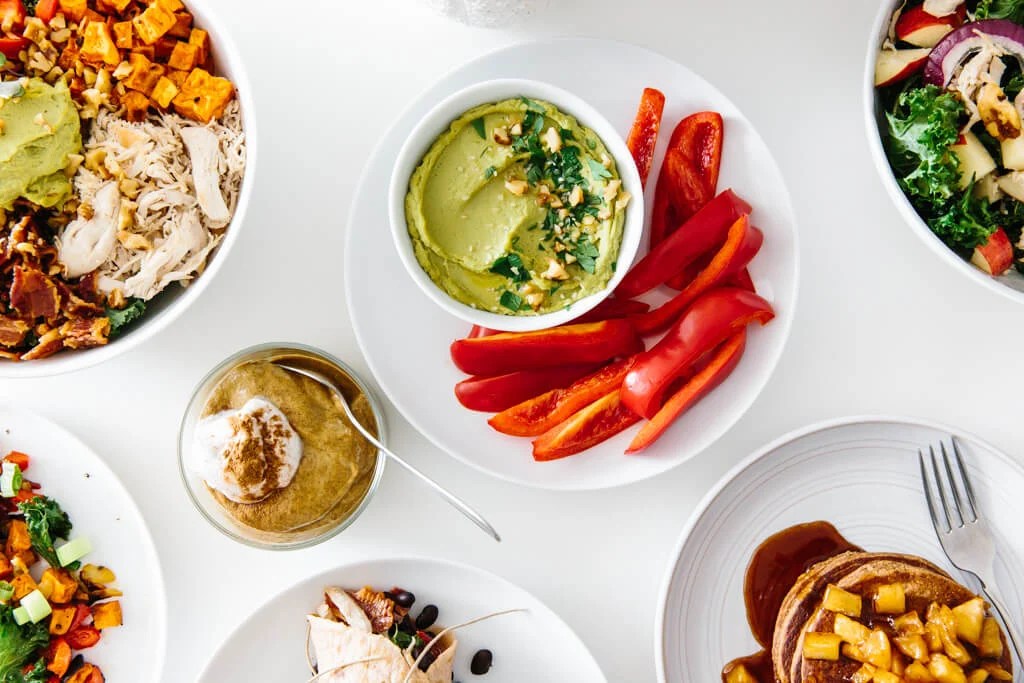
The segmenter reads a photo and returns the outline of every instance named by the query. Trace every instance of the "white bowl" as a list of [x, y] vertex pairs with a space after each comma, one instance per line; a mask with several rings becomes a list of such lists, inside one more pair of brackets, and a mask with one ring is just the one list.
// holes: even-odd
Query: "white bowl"
[[903, 3], [899, 0], [886, 0], [880, 9], [869, 37], [863, 84], [864, 90], [864, 112], [869, 145], [877, 170], [891, 198], [906, 221], [926, 245], [943, 260], [965, 276], [989, 289], [1024, 304], [1024, 276], [1013, 267], [1004, 275], [997, 277], [990, 276], [959, 256], [938, 237], [918, 214], [900, 187], [890, 165], [883, 147], [874, 77], [875, 64], [882, 41], [887, 35], [890, 18], [896, 7]]
[[[543, 82], [519, 79], [499, 79], [478, 83], [457, 91], [432, 108], [417, 124], [400, 150], [392, 173], [389, 190], [389, 217], [394, 242], [405, 269], [423, 292], [441, 308], [468, 323], [498, 330], [518, 332], [544, 329], [566, 323], [594, 308], [614, 290], [631, 266], [638, 250], [643, 232], [645, 214], [642, 187], [638, 172], [622, 135], [605, 117], [581, 98], [565, 90]], [[605, 288], [561, 310], [534, 316], [503, 315], [477, 309], [457, 301], [432, 281], [416, 259], [406, 220], [405, 201], [411, 176], [437, 138], [449, 128], [451, 122], [475, 106], [521, 96], [549, 102], [595, 132], [605, 144], [616, 163], [625, 190], [633, 196], [626, 214], [616, 271]]]
[[147, 304], [146, 315], [105, 346], [74, 351], [66, 350], [44, 359], [20, 362], [0, 362], [0, 378], [21, 378], [50, 376], [79, 370], [102, 363], [138, 346], [170, 325], [203, 293], [227, 258], [240, 234], [253, 186], [257, 144], [257, 129], [254, 111], [253, 93], [239, 52], [227, 31], [226, 24], [213, 15], [212, 6], [217, 3], [207, 0], [185, 0], [188, 10], [195, 16], [195, 24], [209, 32], [217, 73], [231, 79], [236, 88], [241, 107], [243, 129], [246, 139], [246, 166], [236, 209], [222, 241], [209, 258], [204, 272], [185, 288], [173, 284]]

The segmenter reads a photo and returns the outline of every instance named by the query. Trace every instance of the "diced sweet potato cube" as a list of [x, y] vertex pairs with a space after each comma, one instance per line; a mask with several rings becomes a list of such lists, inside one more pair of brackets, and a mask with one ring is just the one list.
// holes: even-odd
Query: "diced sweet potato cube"
[[49, 625], [49, 632], [54, 635], [64, 635], [69, 631], [77, 612], [77, 607], [73, 605], [67, 606], [59, 606], [53, 607], [53, 609]]
[[823, 601], [823, 607], [830, 611], [856, 618], [861, 615], [862, 605], [862, 600], [860, 596], [849, 592], [842, 589], [837, 586], [831, 584], [827, 587]]
[[154, 89], [151, 96], [154, 102], [162, 109], [167, 109], [179, 91], [178, 86], [167, 77], [161, 77]]
[[65, 17], [75, 22], [81, 21], [85, 16], [87, 9], [87, 0], [59, 0], [59, 5], [60, 11], [64, 13]]
[[179, 0], [155, 0], [154, 4], [169, 12], [177, 12], [185, 9], [184, 3]]
[[31, 575], [27, 573], [23, 573], [14, 577], [11, 581], [14, 590], [13, 599], [19, 600], [26, 595], [40, 588]]
[[112, 36], [109, 26], [102, 22], [91, 21], [85, 25], [82, 46], [80, 52], [81, 58], [86, 61], [114, 65], [120, 64], [120, 54]]
[[190, 13], [185, 11], [175, 13], [176, 22], [174, 26], [168, 31], [168, 35], [185, 40], [189, 38], [192, 29], [193, 17]]
[[164, 35], [176, 24], [174, 13], [158, 5], [150, 5], [146, 10], [132, 20], [139, 38], [147, 45], [151, 45]]
[[989, 673], [983, 669], [977, 669], [969, 674], [968, 673], [967, 679], [968, 683], [984, 683], [989, 677]]
[[858, 646], [864, 654], [867, 662], [885, 671], [890, 671], [892, 668], [893, 654], [890, 642], [885, 632], [879, 629], [874, 629], [866, 640]]
[[112, 27], [115, 45], [121, 49], [129, 50], [133, 47], [134, 33], [132, 23], [128, 21], [114, 23]]
[[940, 683], [966, 683], [966, 676], [961, 666], [944, 655], [940, 653], [936, 653], [931, 656], [928, 666], [929, 671], [934, 678]]
[[164, 36], [153, 45], [155, 60], [165, 63], [170, 57], [176, 45], [181, 44], [176, 40], [169, 36]]
[[998, 659], [1002, 657], [1004, 648], [1000, 627], [997, 621], [991, 617], [984, 619], [981, 637], [978, 647], [978, 652], [981, 657]]
[[135, 91], [128, 91], [121, 99], [121, 104], [126, 108], [125, 117], [128, 121], [137, 122], [145, 121], [147, 119], [149, 107], [149, 98], [141, 92]]
[[65, 46], [58, 59], [57, 64], [64, 72], [72, 71], [79, 57], [79, 49], [76, 41], [70, 39]]
[[6, 555], [0, 554], [0, 580], [9, 580], [13, 575], [13, 567], [10, 561]]
[[869, 637], [871, 632], [866, 626], [842, 614], [837, 614], [834, 621], [833, 630], [839, 636], [846, 642], [852, 645], [858, 645]]
[[168, 68], [185, 71], [190, 71], [198, 65], [198, 57], [199, 49], [197, 46], [181, 42], [176, 42], [168, 60]]
[[49, 579], [53, 584], [53, 588], [49, 598], [52, 603], [59, 604], [65, 604], [71, 601], [78, 587], [78, 583], [75, 579], [67, 570], [48, 568], [44, 573], [43, 580]]
[[127, 7], [131, 4], [132, 0], [97, 0], [97, 8], [109, 14], [119, 15], [124, 12]]
[[935, 679], [931, 674], [926, 665], [921, 662], [913, 662], [906, 667], [903, 676], [905, 680], [911, 683], [934, 683]]
[[759, 683], [757, 679], [753, 676], [747, 668], [741, 664], [741, 665], [731, 668], [725, 675], [725, 683]]
[[122, 625], [122, 612], [120, 602], [115, 600], [109, 602], [94, 604], [92, 607], [93, 623], [94, 627], [100, 630], [107, 628], [117, 627]]
[[204, 50], [208, 50], [210, 46], [209, 34], [205, 30], [197, 28], [193, 28], [190, 33], [188, 41], [190, 44], [198, 46]]
[[909, 635], [907, 636], [897, 636], [893, 641], [897, 649], [904, 654], [914, 660], [927, 661], [929, 657], [930, 653], [927, 643], [922, 635]]
[[875, 611], [881, 614], [901, 614], [905, 612], [906, 608], [906, 599], [904, 585], [895, 583], [879, 586], [874, 597], [874, 607]]
[[190, 72], [172, 69], [169, 69], [166, 76], [168, 78], [180, 89], [187, 79]]
[[196, 121], [207, 123], [221, 116], [234, 94], [234, 87], [231, 82], [223, 78], [211, 76], [206, 70], [196, 68], [192, 71], [181, 88], [181, 92], [174, 98], [173, 103], [175, 110], [180, 114]]
[[982, 662], [981, 667], [989, 673], [992, 679], [1000, 681], [1012, 681], [1013, 679], [1012, 675], [998, 664], [990, 662]]
[[812, 633], [804, 634], [803, 651], [803, 657], [806, 659], [836, 661], [839, 659], [841, 640], [839, 636], [833, 633]]
[[981, 639], [986, 609], [986, 605], [983, 599], [976, 597], [952, 609], [955, 620], [957, 637], [966, 642], [977, 645]]
[[127, 89], [134, 90], [149, 95], [153, 90], [163, 75], [165, 70], [163, 66], [152, 62], [141, 54], [133, 53], [129, 56], [129, 63], [132, 69], [130, 75], [121, 81]]
[[8, 527], [8, 535], [5, 547], [5, 554], [9, 557], [31, 549], [31, 539], [25, 522], [21, 520], [12, 520]]
[[86, 8], [84, 19], [89, 21], [93, 21], [105, 23], [108, 18], [96, 11], [90, 8]]

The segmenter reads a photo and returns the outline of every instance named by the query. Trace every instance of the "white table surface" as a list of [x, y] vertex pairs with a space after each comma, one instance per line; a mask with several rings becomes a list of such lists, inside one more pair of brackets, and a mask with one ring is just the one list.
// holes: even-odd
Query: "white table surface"
[[[139, 349], [103, 366], [59, 378], [0, 382], [0, 400], [35, 410], [73, 430], [105, 458], [133, 492], [153, 532], [165, 572], [170, 611], [165, 683], [192, 681], [219, 643], [255, 607], [294, 581], [342, 562], [382, 555], [429, 554], [476, 564], [526, 587], [566, 619], [590, 647], [611, 681], [654, 681], [654, 614], [662, 579], [680, 529], [706, 490], [739, 460], [770, 439], [815, 420], [859, 413], [890, 413], [925, 417], [959, 425], [1023, 459], [1019, 373], [1024, 366], [1024, 309], [960, 277], [926, 249], [902, 222], [875, 173], [865, 144], [860, 95], [866, 38], [876, 9], [874, 2], [634, 0], [557, 0], [530, 31], [469, 29], [432, 14], [421, 0], [308, 0], [298, 3], [210, 0], [217, 12], [231, 21], [253, 83], [262, 142], [254, 196], [242, 239], [207, 293], [173, 327]], [[396, 115], [428, 84], [475, 55], [537, 35], [591, 34], [643, 44], [683, 62], [717, 85], [744, 110], [775, 153], [792, 193], [801, 230], [802, 289], [792, 337], [776, 374], [752, 409], [727, 436], [695, 460], [657, 479], [617, 490], [572, 494], [536, 491], [493, 480], [434, 449], [389, 408], [392, 445], [483, 510], [505, 537], [500, 545], [491, 542], [398, 468], [389, 468], [380, 491], [364, 516], [342, 536], [310, 550], [276, 554], [242, 547], [221, 536], [195, 512], [178, 479], [175, 450], [176, 428], [192, 387], [213, 364], [242, 347], [263, 341], [292, 339], [320, 346], [366, 371], [347, 318], [339, 273], [349, 203], [365, 161]], [[569, 60], [551, 69], [585, 69]]]

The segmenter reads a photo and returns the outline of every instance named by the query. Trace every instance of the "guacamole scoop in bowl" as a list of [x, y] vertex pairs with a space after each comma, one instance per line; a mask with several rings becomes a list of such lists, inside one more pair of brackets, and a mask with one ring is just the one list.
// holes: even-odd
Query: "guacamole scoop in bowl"
[[634, 257], [642, 230], [643, 208], [638, 176], [622, 140], [605, 120], [572, 95], [542, 84], [519, 81], [492, 81], [464, 90], [439, 105], [414, 132], [400, 156], [392, 183], [392, 224], [396, 245], [411, 275], [431, 298], [453, 314], [475, 324], [506, 330], [538, 329], [563, 323], [589, 310], [611, 291]]

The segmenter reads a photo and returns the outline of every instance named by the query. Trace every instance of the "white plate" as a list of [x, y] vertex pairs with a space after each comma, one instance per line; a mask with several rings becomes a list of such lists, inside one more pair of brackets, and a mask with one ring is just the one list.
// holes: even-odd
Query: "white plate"
[[[322, 597], [323, 587], [334, 585], [356, 589], [368, 584], [383, 590], [397, 585], [416, 594], [413, 614], [429, 603], [440, 607], [439, 624], [448, 626], [504, 609], [525, 608], [526, 612], [497, 617], [457, 631], [458, 645], [454, 680], [488, 683], [534, 683], [576, 681], [583, 683], [600, 683], [606, 680], [593, 658], [575, 634], [554, 613], [526, 591], [494, 575], [472, 567], [426, 558], [373, 560], [344, 566], [312, 577], [278, 595], [243, 622], [214, 655], [196, 683], [224, 683], [231, 680], [252, 683], [298, 683], [310, 678], [305, 658], [305, 616], [315, 610]], [[486, 676], [472, 676], [468, 667], [473, 654], [484, 647], [494, 653], [494, 666]]]
[[850, 541], [868, 550], [909, 553], [926, 558], [963, 580], [942, 553], [931, 525], [920, 480], [917, 449], [957, 433], [965, 446], [964, 455], [983, 512], [999, 535], [996, 566], [998, 584], [1011, 614], [1020, 615], [1024, 596], [1024, 467], [978, 439], [935, 424], [869, 417], [819, 424], [781, 438], [736, 467], [698, 506], [679, 542], [676, 561], [667, 574], [657, 621], [656, 661], [661, 682], [718, 681], [723, 666], [731, 659], [758, 651], [747, 624], [743, 595], [743, 577], [752, 552], [771, 534], [798, 523], [821, 520], [831, 521]]
[[0, 407], [0, 457], [12, 449], [24, 452], [32, 458], [26, 477], [42, 485], [40, 492], [55, 499], [70, 516], [74, 536], [87, 536], [94, 548], [84, 561], [109, 566], [117, 576], [116, 587], [125, 592], [121, 600], [124, 626], [104, 631], [99, 645], [84, 652], [86, 659], [100, 666], [108, 681], [156, 681], [160, 678], [165, 654], [167, 622], [165, 588], [158, 558], [149, 532], [136, 505], [116, 476], [91, 449], [64, 429], [35, 414]]
[[[592, 39], [572, 38], [529, 43], [491, 53], [452, 72], [415, 101], [385, 137], [367, 167], [350, 215], [345, 265], [345, 287], [354, 331], [375, 378], [405, 418], [433, 443], [469, 465], [503, 479], [541, 488], [586, 490], [618, 486], [657, 475], [693, 457], [717, 440], [746, 412], [771, 375], [789, 333], [796, 299], [797, 273], [796, 229], [788, 193], [769, 151], [749, 122], [727, 98], [690, 70], [658, 54], [628, 44]], [[471, 83], [507, 77], [542, 79], [579, 94], [625, 134], [632, 123], [643, 87], [658, 87], [668, 96], [656, 168], [674, 124], [688, 114], [707, 109], [719, 110], [727, 120], [720, 188], [732, 187], [754, 205], [754, 221], [766, 234], [765, 245], [750, 268], [759, 292], [773, 303], [778, 317], [765, 328], [752, 329], [745, 357], [730, 379], [681, 419], [644, 456], [623, 456], [633, 429], [581, 455], [554, 462], [537, 463], [532, 459], [530, 440], [499, 435], [486, 424], [487, 415], [466, 410], [454, 399], [453, 386], [465, 377], [449, 361], [449, 343], [469, 332], [465, 323], [438, 309], [407, 275], [392, 243], [388, 219], [388, 189], [392, 168], [400, 148], [420, 117], [441, 99]], [[587, 71], [601, 77], [580, 78], [578, 70], [551, 67], [565, 64], [569, 55], [574, 64], [587, 64]], [[657, 177], [651, 176], [647, 190], [652, 191]]]

